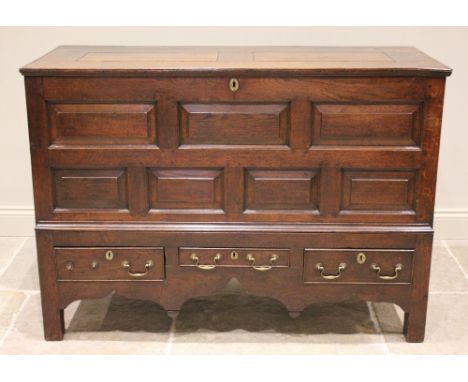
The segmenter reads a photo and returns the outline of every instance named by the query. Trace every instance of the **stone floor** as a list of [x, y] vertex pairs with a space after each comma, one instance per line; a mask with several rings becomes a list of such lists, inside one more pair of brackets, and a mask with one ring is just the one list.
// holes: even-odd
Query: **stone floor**
[[275, 300], [248, 295], [232, 291], [223, 295], [193, 299], [186, 302], [179, 313], [171, 312], [167, 315], [157, 303], [128, 299], [114, 294], [99, 300], [78, 301], [70, 305], [65, 312], [67, 331], [64, 342], [47, 342], [43, 340], [35, 246], [33, 239], [24, 237], [0, 237], [0, 354], [393, 354], [468, 354], [468, 241], [440, 241], [435, 243], [432, 268], [426, 340], [421, 344], [407, 344], [402, 334], [402, 310], [391, 304], [354, 301], [337, 304], [322, 304], [310, 305], [297, 318], [291, 318], [283, 305]]

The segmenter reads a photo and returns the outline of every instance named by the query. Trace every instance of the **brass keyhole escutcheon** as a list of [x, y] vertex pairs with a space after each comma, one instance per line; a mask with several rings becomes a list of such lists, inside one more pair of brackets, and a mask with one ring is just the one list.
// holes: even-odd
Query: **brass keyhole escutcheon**
[[65, 266], [68, 271], [72, 271], [74, 269], [74, 265], [72, 261], [68, 261]]
[[362, 252], [361, 252], [357, 254], [356, 259], [358, 264], [364, 264], [366, 260], [366, 255]]
[[238, 252], [236, 251], [232, 251], [230, 254], [231, 261], [232, 260], [237, 260], [239, 256]]
[[239, 80], [235, 78], [233, 78], [229, 80], [229, 87], [232, 92], [235, 92], [239, 90]]
[[110, 261], [113, 260], [114, 256], [114, 255], [113, 251], [110, 250], [106, 252], [105, 255], [106, 260]]

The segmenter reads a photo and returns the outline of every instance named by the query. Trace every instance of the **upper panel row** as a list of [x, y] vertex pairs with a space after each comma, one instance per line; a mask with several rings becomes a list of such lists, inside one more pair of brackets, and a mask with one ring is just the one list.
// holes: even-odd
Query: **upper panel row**
[[[178, 103], [178, 127], [179, 145], [201, 145], [205, 146], [234, 145], [269, 145], [289, 146], [291, 129], [291, 103]], [[422, 103], [390, 103], [368, 104], [340, 103], [329, 104], [315, 103], [311, 105], [311, 145], [371, 145], [418, 146], [421, 133]], [[157, 103], [48, 103], [48, 109], [51, 144], [63, 146], [74, 145], [109, 145], [142, 144], [157, 145], [159, 128], [157, 120], [158, 108]]]
[[445, 79], [411, 78], [353, 78], [323, 79], [299, 78], [294, 79], [276, 78], [138, 78], [66, 78], [48, 77], [43, 79], [43, 97], [48, 129], [48, 144], [59, 147], [76, 146], [100, 146], [144, 145], [160, 149], [193, 148], [240, 147], [306, 149], [312, 146], [385, 146], [414, 147], [423, 146], [423, 131], [427, 123], [426, 109], [430, 103], [441, 99], [439, 83]]

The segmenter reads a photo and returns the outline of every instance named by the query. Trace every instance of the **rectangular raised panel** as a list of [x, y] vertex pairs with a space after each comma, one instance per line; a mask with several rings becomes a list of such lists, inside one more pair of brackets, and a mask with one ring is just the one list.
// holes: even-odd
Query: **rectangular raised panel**
[[[161, 281], [165, 279], [165, 272], [164, 249], [159, 247], [154, 248], [142, 247], [94, 247], [66, 248], [55, 248], [56, 275], [58, 281]], [[122, 265], [123, 262], [128, 262], [128, 268]], [[110, 252], [113, 257], [108, 257]]]
[[251, 169], [246, 171], [246, 179], [245, 206], [246, 210], [305, 210], [311, 212], [317, 211], [319, 199], [319, 174], [318, 170], [255, 170]]
[[81, 104], [49, 104], [49, 120], [51, 132], [51, 140], [53, 144], [73, 145], [86, 144], [104, 145], [125, 144], [156, 144], [156, 115], [155, 104], [110, 104], [85, 103]]
[[131, 63], [141, 62], [156, 63], [169, 61], [170, 62], [215, 62], [218, 58], [218, 51], [215, 49], [193, 48], [184, 52], [165, 47], [161, 47], [159, 52], [135, 52], [131, 53], [123, 51], [121, 52], [90, 52], [77, 59], [77, 61], [84, 62], [112, 62], [116, 63], [120, 62]]
[[416, 171], [395, 171], [373, 170], [343, 170], [343, 177], [342, 200], [342, 210], [389, 211], [414, 211], [415, 181]]
[[289, 104], [285, 103], [275, 104], [244, 104], [221, 103], [217, 104], [180, 104], [180, 136], [181, 144], [198, 145], [288, 145], [290, 120]]
[[195, 209], [199, 210], [206, 209], [223, 209], [223, 173], [221, 169], [151, 169], [149, 177], [149, 185], [150, 205], [152, 209]]
[[364, 60], [377, 63], [394, 62], [394, 60], [386, 54], [382, 52], [362, 52], [358, 53], [350, 51], [348, 52], [334, 52], [327, 48], [318, 48], [324, 50], [321, 52], [305, 52], [302, 48], [298, 49], [291, 48], [286, 52], [276, 52], [272, 51], [256, 52], [254, 54], [254, 60], [258, 62], [316, 62], [324, 64], [327, 63], [344, 63], [361, 62]]
[[55, 207], [66, 209], [128, 209], [127, 194], [127, 175], [126, 170], [122, 169], [58, 169], [54, 171], [54, 179]]
[[420, 140], [421, 114], [419, 104], [315, 104], [313, 110], [313, 145], [394, 145], [398, 146], [411, 145], [418, 145]]
[[[412, 279], [412, 268], [413, 264], [414, 250], [404, 249], [304, 249], [304, 257], [303, 280], [306, 283], [410, 283]], [[380, 278], [373, 265], [380, 267]], [[360, 255], [361, 262], [358, 262], [358, 254], [364, 254], [364, 256]], [[322, 266], [323, 270], [318, 269], [317, 264]], [[340, 264], [344, 265], [340, 271], [338, 268]], [[399, 265], [401, 265], [400, 270], [394, 270]]]

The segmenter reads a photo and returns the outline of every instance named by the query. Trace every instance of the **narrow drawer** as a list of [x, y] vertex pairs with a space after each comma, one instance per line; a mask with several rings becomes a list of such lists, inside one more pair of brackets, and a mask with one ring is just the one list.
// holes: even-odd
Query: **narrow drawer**
[[126, 247], [104, 248], [89, 247], [87, 248], [55, 248], [57, 277], [58, 281], [117, 281], [140, 280], [161, 281], [165, 279], [165, 271], [164, 252], [163, 248], [148, 248]]
[[266, 271], [275, 268], [286, 268], [290, 266], [290, 249], [273, 249], [251, 248], [209, 248], [187, 247], [181, 247], [179, 250], [179, 265], [183, 267], [197, 267], [203, 270], [213, 270], [219, 267], [229, 267], [253, 269], [259, 271]]
[[411, 283], [412, 277], [412, 267], [414, 254], [414, 250], [360, 249], [305, 249], [304, 254], [304, 268], [303, 279], [305, 283], [322, 283], [326, 282], [339, 283]]

